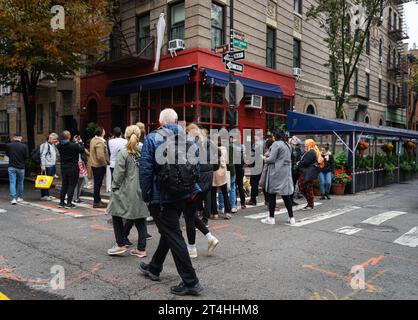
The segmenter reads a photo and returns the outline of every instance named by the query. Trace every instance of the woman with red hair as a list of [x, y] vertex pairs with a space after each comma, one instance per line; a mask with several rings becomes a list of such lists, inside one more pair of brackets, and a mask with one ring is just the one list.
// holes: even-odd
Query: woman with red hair
[[324, 160], [318, 147], [317, 146], [315, 141], [311, 139], [307, 139], [304, 144], [305, 152], [301, 160], [298, 164], [298, 170], [300, 174], [299, 181], [299, 189], [303, 194], [307, 201], [307, 206], [302, 210], [310, 210], [314, 209], [314, 201], [313, 184], [314, 180], [318, 178], [319, 169], [323, 166]]

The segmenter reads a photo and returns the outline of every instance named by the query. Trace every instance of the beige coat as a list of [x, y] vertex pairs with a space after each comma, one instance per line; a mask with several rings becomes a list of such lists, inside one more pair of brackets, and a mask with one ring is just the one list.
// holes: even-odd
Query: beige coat
[[105, 140], [99, 137], [95, 137], [91, 140], [90, 145], [90, 156], [91, 166], [94, 167], [105, 167], [110, 164], [109, 157], [109, 156]]
[[224, 185], [228, 183], [227, 165], [226, 162], [227, 156], [227, 152], [226, 147], [222, 146], [218, 148], [221, 150], [221, 155], [219, 163], [220, 165], [218, 170], [214, 172], [213, 177], [213, 182], [212, 186], [215, 187], [219, 187]]

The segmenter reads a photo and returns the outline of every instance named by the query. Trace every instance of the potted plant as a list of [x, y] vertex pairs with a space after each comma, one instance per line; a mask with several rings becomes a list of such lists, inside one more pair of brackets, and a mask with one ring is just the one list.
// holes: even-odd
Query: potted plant
[[388, 157], [391, 157], [392, 153], [392, 151], [394, 147], [392, 143], [388, 143], [386, 144], [385, 144], [381, 147], [383, 151], [387, 154]]
[[335, 172], [333, 179], [333, 194], [338, 195], [344, 195], [346, 185], [352, 182], [352, 176], [344, 169], [337, 169]]
[[364, 156], [365, 150], [368, 149], [369, 145], [370, 144], [363, 140], [361, 140], [358, 144], [358, 145], [357, 149], [359, 150], [359, 154], [362, 156]]
[[408, 154], [411, 154], [416, 148], [416, 144], [414, 142], [410, 141], [405, 141], [403, 145], [405, 150]]

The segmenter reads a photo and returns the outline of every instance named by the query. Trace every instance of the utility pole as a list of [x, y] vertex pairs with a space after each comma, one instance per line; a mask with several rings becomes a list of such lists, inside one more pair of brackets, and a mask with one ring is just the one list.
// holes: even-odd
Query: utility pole
[[[229, 126], [229, 130], [235, 129], [236, 117], [236, 110], [237, 104], [236, 97], [236, 93], [235, 74], [233, 70], [230, 70], [229, 73], [229, 103], [228, 114]], [[233, 56], [234, 48], [234, 0], [230, 0], [230, 52]]]

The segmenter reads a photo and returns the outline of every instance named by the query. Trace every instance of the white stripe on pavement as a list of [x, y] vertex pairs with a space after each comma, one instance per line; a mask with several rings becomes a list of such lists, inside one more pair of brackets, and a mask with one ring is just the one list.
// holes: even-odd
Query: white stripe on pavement
[[17, 203], [20, 205], [21, 205], [38, 208], [60, 214], [70, 216], [76, 218], [84, 217], [85, 215], [74, 213], [68, 212], [68, 211], [57, 208], [58, 209], [45, 206], [36, 203], [32, 203], [25, 201], [21, 201]]
[[[92, 197], [84, 196], [80, 196], [80, 199], [84, 200], [88, 200], [93, 202], [94, 200], [94, 198]], [[104, 203], [109, 203], [109, 200], [107, 199], [102, 199], [101, 201]]]
[[415, 227], [394, 241], [394, 243], [399, 244], [405, 246], [413, 247], [414, 248], [418, 246], [418, 227]]
[[[245, 216], [245, 218], [252, 219], [261, 219], [269, 216], [269, 212], [267, 211], [268, 212], [263, 212], [255, 214], [253, 214]], [[301, 204], [293, 207], [293, 212], [301, 210], [306, 207], [306, 202], [305, 204]], [[287, 213], [287, 209], [285, 208], [275, 212], [275, 216], [282, 214]], [[314, 203], [314, 206], [318, 206], [322, 204], [323, 203]]]
[[293, 225], [290, 226], [294, 227], [298, 227], [307, 225], [321, 221], [335, 217], [355, 210], [360, 209], [360, 207], [354, 206], [349, 206], [342, 208], [333, 210], [323, 213], [319, 214], [299, 220]]
[[0, 213], [6, 213], [7, 211], [8, 210], [2, 209], [0, 207]]
[[335, 232], [348, 235], [352, 235], [362, 230], [361, 228], [357, 228], [349, 226], [345, 226], [345, 227], [340, 228], [336, 230], [335, 231]]
[[379, 225], [386, 221], [401, 215], [407, 214], [406, 212], [394, 211], [389, 211], [374, 216], [367, 219], [361, 223], [374, 225]]

